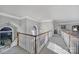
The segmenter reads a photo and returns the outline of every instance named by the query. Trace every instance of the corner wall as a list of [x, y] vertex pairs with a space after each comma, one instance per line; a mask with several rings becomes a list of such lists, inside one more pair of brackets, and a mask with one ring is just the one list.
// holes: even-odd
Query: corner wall
[[52, 33], [50, 35], [51, 37], [54, 33], [53, 21], [50, 22], [44, 22], [40, 23], [40, 33], [43, 33], [47, 31], [52, 30]]

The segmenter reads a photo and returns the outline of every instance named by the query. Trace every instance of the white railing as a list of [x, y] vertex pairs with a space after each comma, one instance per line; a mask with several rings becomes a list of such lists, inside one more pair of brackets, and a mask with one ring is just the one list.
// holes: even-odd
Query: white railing
[[61, 31], [61, 36], [62, 36], [64, 40], [66, 45], [67, 45], [68, 49], [68, 51], [72, 54], [79, 54], [79, 41], [78, 32], [67, 31], [65, 30], [66, 31]]
[[51, 32], [51, 30], [37, 35], [33, 35], [19, 32], [17, 32], [17, 46], [20, 46], [25, 49], [30, 53], [35, 53], [35, 54], [40, 52], [40, 50], [44, 47], [47, 42], [49, 37], [49, 33]]

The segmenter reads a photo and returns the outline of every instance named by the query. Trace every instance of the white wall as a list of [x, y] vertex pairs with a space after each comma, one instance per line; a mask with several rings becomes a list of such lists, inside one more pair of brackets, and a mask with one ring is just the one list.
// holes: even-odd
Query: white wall
[[44, 22], [40, 23], [40, 33], [43, 33], [47, 31], [52, 30], [51, 35], [53, 35], [54, 28], [53, 25], [53, 21], [49, 22]]
[[22, 17], [27, 16], [32, 17], [36, 20], [41, 21], [39, 20], [43, 21], [41, 20], [47, 20], [54, 19], [58, 21], [59, 21], [63, 20], [61, 21], [65, 20], [64, 21], [68, 20], [66, 21], [70, 20], [70, 21], [74, 20], [78, 20], [79, 18], [79, 5], [0, 5], [0, 12], [2, 12], [17, 16]]
[[[20, 35], [20, 46], [25, 49], [31, 53], [34, 53], [34, 47], [35, 49], [34, 45], [34, 41], [35, 37], [23, 35]], [[37, 26], [38, 28], [38, 32], [39, 34], [40, 26], [39, 22], [34, 21], [27, 18], [26, 18], [21, 21], [21, 25], [20, 25], [22, 29], [22, 31], [21, 32], [29, 34], [32, 34], [33, 26]]]
[[[1, 16], [0, 14], [0, 27], [5, 26], [7, 26], [13, 27], [14, 31], [14, 40], [16, 36], [16, 32], [18, 31], [19, 28], [20, 30], [20, 25], [19, 27], [20, 21], [14, 18], [7, 17], [5, 16]], [[11, 26], [10, 25], [11, 23]]]
[[[13, 30], [17, 32], [17, 31], [29, 34], [33, 34], [32, 33], [33, 26], [37, 25], [38, 29], [38, 34], [41, 33], [46, 32], [44, 31], [48, 31], [52, 29], [53, 32], [53, 22], [45, 22], [41, 23], [31, 20], [27, 18], [21, 19], [20, 20], [13, 18], [4, 16], [0, 16], [0, 26], [6, 23], [10, 23], [14, 25], [17, 29], [18, 30]], [[25, 35], [21, 35], [19, 36], [20, 40], [19, 43], [20, 41], [20, 46], [25, 49], [32, 53], [34, 53], [34, 37], [24, 36]], [[38, 41], [37, 43], [39, 44]], [[51, 33], [53, 33], [52, 31]], [[15, 37], [16, 37], [16, 36], [15, 35]]]
[[[40, 27], [40, 23], [39, 23], [35, 21], [33, 21], [29, 19], [27, 19], [26, 22], [26, 33], [33, 34], [32, 31], [33, 30], [33, 26], [37, 26], [38, 28], [38, 35], [39, 33]], [[35, 37], [31, 37], [27, 36], [27, 40], [26, 43], [30, 44], [25, 47], [29, 49], [27, 50], [34, 52], [35, 49], [34, 44], [35, 40], [34, 42]], [[37, 42], [37, 46], [39, 44], [38, 40]], [[29, 40], [28, 41], [28, 39], [29, 39]]]
[[[16, 33], [19, 32], [30, 34], [32, 34], [32, 29], [35, 24], [36, 26], [37, 24], [39, 30], [40, 27], [40, 26], [39, 22], [37, 22], [32, 20], [26, 19], [28, 18], [18, 20], [18, 19], [13, 18], [4, 16], [0, 16], [0, 27], [4, 25], [4, 27], [7, 23], [10, 24], [9, 23], [15, 26], [17, 28], [13, 28], [15, 33], [15, 36], [14, 36], [16, 39]], [[34, 37], [24, 36], [25, 35], [20, 35], [19, 37], [20, 41], [19, 42], [21, 47], [32, 53], [34, 52]], [[39, 31], [38, 29], [38, 34], [39, 32]], [[9, 26], [10, 26], [11, 25], [9, 25]]]
[[18, 20], [18, 19], [5, 16], [1, 16], [0, 14], [0, 26], [6, 24], [4, 23], [9, 23], [18, 28], [17, 29], [18, 32], [18, 29], [22, 28], [20, 26], [20, 20]]
[[52, 29], [53, 31], [53, 23], [51, 22], [43, 22], [39, 25], [41, 25], [40, 28], [40, 32], [42, 33], [48, 31]]
[[[17, 37], [17, 33], [18, 31], [22, 31], [18, 29], [21, 29], [20, 24], [21, 24], [21, 21], [15, 18], [13, 18], [13, 17], [11, 18], [11, 17], [7, 17], [7, 16], [0, 15], [0, 29], [4, 27], [7, 27], [7, 26], [10, 27], [12, 29], [12, 40], [13, 41], [12, 44], [10, 45], [12, 47], [17, 45], [17, 38], [16, 37]], [[16, 39], [16, 40], [15, 39]]]

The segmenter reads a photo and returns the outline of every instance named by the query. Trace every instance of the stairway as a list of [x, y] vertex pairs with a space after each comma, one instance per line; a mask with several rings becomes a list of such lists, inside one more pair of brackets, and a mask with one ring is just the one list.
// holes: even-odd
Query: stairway
[[68, 48], [64, 41], [64, 40], [61, 36], [56, 34], [56, 35], [53, 36], [49, 41], [61, 47], [67, 51], [68, 51]]
[[49, 49], [52, 51], [53, 51], [59, 54], [71, 54], [69, 52], [64, 49], [60, 46], [54, 43], [50, 42], [49, 43], [47, 47]]
[[70, 54], [68, 51], [68, 49], [65, 43], [64, 42], [64, 41], [61, 36], [57, 35], [55, 35], [51, 38], [50, 38], [49, 42], [47, 44], [40, 52], [40, 54]]

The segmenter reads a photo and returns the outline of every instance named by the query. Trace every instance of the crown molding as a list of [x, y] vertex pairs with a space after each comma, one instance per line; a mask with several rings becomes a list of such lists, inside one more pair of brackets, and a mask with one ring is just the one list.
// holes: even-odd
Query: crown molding
[[20, 17], [15, 16], [5, 13], [0, 13], [1, 16], [10, 17], [8, 18], [18, 19], [19, 21]]
[[42, 20], [41, 22], [43, 23], [44, 22], [53, 22], [53, 20]]
[[26, 19], [38, 22], [40, 21], [34, 19], [34, 18], [28, 16], [25, 16], [20, 18], [21, 19]]
[[38, 21], [33, 18], [28, 16], [20, 17], [15, 16], [5, 13], [1, 13], [0, 11], [0, 16], [3, 16], [15, 19], [19, 20], [26, 19], [32, 20], [38, 22], [40, 21]]
[[15, 19], [19, 20], [26, 19], [32, 20], [38, 22], [51, 22], [53, 20], [44, 20], [38, 21], [40, 20], [36, 20], [33, 18], [28, 16], [20, 17], [15, 16], [5, 13], [0, 12], [0, 16], [3, 16]]

